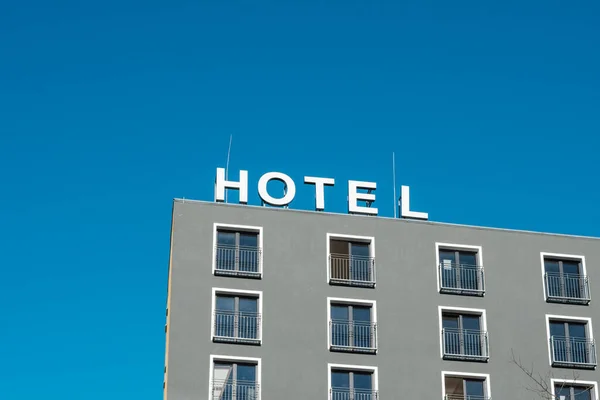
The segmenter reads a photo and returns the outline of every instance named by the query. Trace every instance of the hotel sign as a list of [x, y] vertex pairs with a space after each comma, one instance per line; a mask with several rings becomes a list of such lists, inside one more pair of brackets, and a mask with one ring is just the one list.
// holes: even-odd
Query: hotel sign
[[[274, 206], [288, 206], [293, 200], [296, 194], [296, 185], [292, 178], [282, 172], [268, 172], [260, 177], [258, 184], [258, 194], [264, 203]], [[378, 215], [378, 208], [369, 206], [376, 200], [375, 190], [377, 186], [376, 182], [348, 180], [348, 213], [368, 215]], [[239, 170], [239, 181], [226, 180], [225, 168], [217, 168], [215, 184], [215, 202], [225, 202], [225, 193], [227, 189], [233, 189], [239, 191], [239, 203], [248, 204], [248, 170]], [[320, 211], [325, 210], [325, 186], [334, 186], [336, 181], [332, 178], [304, 176], [304, 184], [315, 185], [315, 210]], [[400, 207], [400, 216], [404, 218], [428, 220], [428, 213], [410, 211], [410, 186], [401, 186]], [[274, 197], [268, 192], [267, 185], [271, 180], [283, 182], [285, 189], [282, 197]]]

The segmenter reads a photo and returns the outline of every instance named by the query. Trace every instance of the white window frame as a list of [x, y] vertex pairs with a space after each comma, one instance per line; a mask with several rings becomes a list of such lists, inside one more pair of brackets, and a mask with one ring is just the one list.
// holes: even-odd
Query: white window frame
[[[330, 267], [329, 263], [330, 249], [330, 243], [331, 239], [336, 239], [354, 241], [368, 243], [369, 245], [369, 256], [375, 260], [375, 236], [364, 236], [344, 234], [326, 232], [326, 268], [327, 272], [326, 279], [327, 284], [330, 284]], [[376, 271], [375, 276], [374, 287], [376, 284]], [[374, 263], [374, 269], [376, 266]]]
[[223, 228], [226, 230], [237, 230], [241, 231], [254, 232], [258, 234], [259, 258], [259, 277], [261, 280], [264, 276], [263, 259], [264, 252], [263, 249], [263, 227], [261, 226], [242, 225], [221, 223], [213, 223], [213, 232], [212, 263], [212, 274], [215, 275], [216, 269], [216, 258], [217, 236], [217, 232], [219, 228]]
[[[371, 306], [372, 311], [371, 314], [372, 323], [377, 323], [377, 306], [375, 300], [355, 299], [349, 298], [327, 297], [327, 349], [331, 351], [331, 345], [330, 341], [331, 335], [331, 328], [330, 324], [331, 320], [331, 304], [336, 303], [350, 305], [355, 305], [364, 306], [366, 305]], [[379, 347], [378, 335], [377, 328], [375, 331], [375, 340], [376, 346], [375, 352], [377, 352]]]
[[214, 361], [231, 362], [242, 362], [256, 364], [256, 382], [258, 389], [258, 398], [261, 398], [262, 385], [261, 384], [261, 358], [247, 357], [232, 356], [224, 355], [215, 355], [211, 354], [210, 357], [209, 378], [208, 393], [208, 399], [212, 400], [213, 379], [214, 367]]
[[593, 387], [593, 399], [599, 400], [598, 385], [597, 381], [584, 381], [573, 379], [557, 379], [551, 378], [551, 393], [553, 398], [555, 398], [555, 384], [566, 384], [570, 386], [572, 385], [577, 386], [588, 386]]
[[445, 380], [446, 376], [464, 378], [470, 378], [483, 379], [485, 382], [485, 391], [486, 389], [485, 398], [492, 398], [491, 393], [491, 389], [490, 374], [476, 373], [471, 373], [451, 371], [441, 371], [442, 391], [442, 398], [445, 398], [446, 395], [445, 390]]
[[371, 390], [378, 392], [378, 366], [353, 365], [345, 364], [340, 364], [328, 363], [328, 382], [327, 399], [330, 399], [329, 395], [332, 389], [331, 382], [331, 378], [332, 370], [336, 369], [341, 370], [353, 371], [366, 372], [371, 372], [373, 379], [373, 389]]
[[[441, 291], [440, 278], [440, 274], [439, 270], [440, 266], [440, 262], [439, 253], [440, 249], [447, 250], [461, 251], [462, 250], [476, 252], [477, 256], [478, 267], [483, 269], [483, 259], [482, 246], [449, 243], [439, 242], [435, 242], [435, 248], [436, 262], [435, 266], [436, 270], [436, 276], [437, 292], [440, 293]], [[485, 289], [485, 273], [484, 271], [484, 280], [483, 284]], [[485, 296], [485, 290], [484, 290], [481, 296]]]
[[258, 312], [260, 316], [260, 320], [259, 330], [258, 341], [262, 346], [262, 336], [264, 319], [263, 314], [263, 291], [247, 290], [232, 289], [226, 288], [222, 288], [212, 287], [211, 316], [211, 341], [213, 341], [215, 337], [215, 323], [216, 301], [216, 297], [218, 294], [238, 296], [242, 295], [246, 295], [250, 297], [257, 297], [258, 307]]
[[[469, 308], [446, 306], [438, 306], [439, 339], [440, 347], [440, 358], [444, 359], [443, 358], [444, 353], [442, 332], [443, 326], [442, 318], [444, 312], [449, 312], [462, 313], [467, 314], [480, 315], [481, 319], [481, 328], [483, 332], [488, 332], [487, 327], [487, 318], [485, 309]], [[487, 356], [490, 358], [490, 347], [488, 342]]]
[[[565, 254], [559, 253], [540, 252], [541, 271], [544, 301], [547, 302], [548, 298], [547, 296], [545, 278], [544, 279], [545, 271], [545, 258], [562, 259], [572, 261], [579, 261], [582, 266], [582, 271], [584, 276], [587, 276], [586, 264], [584, 255]], [[591, 300], [591, 293], [590, 298]]]
[[569, 316], [549, 314], [545, 314], [546, 327], [547, 337], [547, 344], [549, 365], [552, 366], [552, 354], [550, 342], [551, 335], [550, 334], [550, 320], [586, 323], [588, 337], [586, 338], [589, 340], [593, 340], [593, 333], [592, 318], [588, 317], [583, 317]]

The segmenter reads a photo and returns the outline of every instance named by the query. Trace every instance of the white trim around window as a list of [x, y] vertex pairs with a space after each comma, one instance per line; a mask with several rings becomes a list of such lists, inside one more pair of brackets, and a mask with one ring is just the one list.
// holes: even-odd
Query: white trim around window
[[[449, 312], [461, 314], [466, 314], [479, 315], [481, 319], [481, 329], [483, 332], [487, 332], [487, 324], [486, 309], [467, 308], [446, 306], [438, 306], [439, 337], [440, 349], [440, 357], [443, 358], [443, 353], [444, 353], [442, 333], [443, 326], [442, 319], [444, 312]], [[488, 357], [490, 356], [489, 351], [489, 345], [488, 348]]]
[[208, 399], [212, 400], [213, 378], [214, 366], [214, 362], [241, 362], [245, 363], [256, 364], [256, 382], [258, 390], [258, 394], [257, 398], [260, 399], [261, 397], [261, 358], [243, 357], [223, 355], [212, 355], [211, 353], [210, 358], [209, 376], [208, 395]]
[[336, 239], [345, 240], [368, 243], [369, 245], [369, 253], [370, 257], [375, 258], [375, 237], [371, 236], [365, 236], [342, 234], [326, 232], [326, 237], [326, 264], [325, 262], [327, 272], [326, 277], [326, 281], [329, 285], [330, 281], [330, 267], [329, 263], [330, 249], [330, 243], [331, 239]]
[[583, 275], [587, 276], [585, 257], [584, 255], [565, 254], [557, 253], [540, 252], [541, 271], [543, 291], [543, 297], [544, 301], [547, 301], [547, 296], [545, 280], [545, 260], [546, 258], [562, 260], [577, 261], [581, 262]]
[[212, 287], [211, 314], [211, 342], [215, 337], [215, 322], [216, 300], [216, 296], [220, 294], [225, 295], [239, 296], [256, 297], [258, 303], [257, 305], [258, 313], [260, 317], [258, 331], [258, 340], [259, 344], [262, 344], [262, 335], [264, 319], [263, 312], [263, 292], [261, 291], [232, 289], [226, 288], [220, 288]]
[[[435, 247], [436, 262], [435, 266], [436, 272], [436, 277], [437, 291], [439, 294], [441, 290], [440, 283], [440, 264], [439, 253], [440, 249], [443, 250], [451, 250], [458, 251], [462, 250], [476, 252], [477, 256], [478, 267], [483, 268], [483, 263], [482, 246], [469, 245], [448, 243], [436, 242]], [[485, 292], [482, 294], [485, 295]]]
[[[373, 323], [377, 323], [377, 308], [375, 300], [355, 299], [347, 298], [327, 297], [327, 349], [330, 350], [331, 348], [330, 337], [331, 339], [331, 328], [330, 324], [331, 320], [331, 305], [332, 303], [348, 305], [371, 306], [372, 311], [371, 314], [371, 318]], [[378, 337], [375, 337], [375, 343], [379, 346]], [[377, 330], [375, 330], [375, 335], [377, 335]]]
[[[555, 385], [560, 383], [569, 385], [570, 386], [585, 386], [592, 387], [593, 392], [591, 398], [595, 400], [599, 400], [598, 385], [597, 381], [587, 381], [563, 379], [557, 379], [551, 378], [551, 390], [552, 398], [555, 398]], [[565, 400], [570, 400], [569, 398]]]
[[445, 389], [445, 379], [448, 375], [449, 377], [468, 378], [472, 378], [484, 380], [486, 393], [484, 394], [487, 399], [491, 399], [491, 389], [490, 376], [489, 374], [475, 373], [470, 373], [450, 371], [441, 371], [442, 394], [442, 398], [445, 398], [446, 394]]
[[354, 365], [340, 364], [336, 364], [328, 363], [328, 392], [327, 397], [329, 400], [329, 393], [331, 393], [332, 386], [331, 385], [331, 378], [332, 370], [343, 370], [348, 371], [367, 372], [371, 372], [373, 381], [372, 380], [373, 391], [378, 391], [378, 367], [374, 366]]
[[217, 232], [219, 228], [223, 228], [227, 230], [239, 231], [254, 232], [258, 234], [259, 257], [259, 275], [262, 279], [264, 275], [263, 268], [263, 227], [261, 226], [239, 225], [235, 224], [215, 223], [213, 225], [213, 235], [212, 258], [211, 264], [212, 266], [212, 274], [215, 275], [216, 265]]
[[580, 317], [548, 314], [545, 314], [545, 320], [547, 336], [547, 345], [548, 353], [549, 365], [552, 365], [552, 352], [550, 342], [550, 320], [556, 321], [577, 322], [586, 324], [588, 339], [593, 341], [593, 334], [592, 319], [589, 317]]

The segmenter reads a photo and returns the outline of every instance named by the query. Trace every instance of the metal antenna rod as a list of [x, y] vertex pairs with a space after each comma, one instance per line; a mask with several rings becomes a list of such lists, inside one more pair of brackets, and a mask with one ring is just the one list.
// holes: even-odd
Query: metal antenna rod
[[392, 156], [392, 162], [393, 174], [392, 172], [393, 178], [393, 187], [394, 207], [394, 218], [397, 218], [397, 210], [398, 206], [396, 196], [396, 176], [395, 159], [395, 154], [393, 151]]
[[[229, 146], [228, 149], [226, 165], [225, 174], [225, 179], [227, 182], [228, 178], [228, 172], [230, 157], [231, 148], [232, 144], [232, 133], [230, 136]], [[228, 192], [225, 189], [225, 203], [227, 203]]]

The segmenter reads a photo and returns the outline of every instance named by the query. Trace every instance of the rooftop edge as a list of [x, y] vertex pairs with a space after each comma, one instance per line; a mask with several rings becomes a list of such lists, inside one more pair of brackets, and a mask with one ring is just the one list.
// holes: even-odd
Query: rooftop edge
[[551, 236], [596, 240], [600, 240], [600, 237], [579, 235], [554, 233], [515, 229], [490, 227], [473, 225], [461, 224], [444, 222], [416, 220], [379, 216], [375, 216], [348, 214], [322, 211], [314, 211], [274, 207], [266, 207], [255, 205], [240, 204], [224, 203], [212, 201], [187, 199], [183, 198], [174, 198], [172, 202], [187, 203], [193, 203], [210, 204], [228, 207], [266, 209], [281, 212], [307, 213], [309, 214], [342, 216], [364, 218], [377, 218], [389, 220], [396, 220], [408, 223], [424, 224], [448, 226], [460, 227], [483, 230], [500, 231]]

